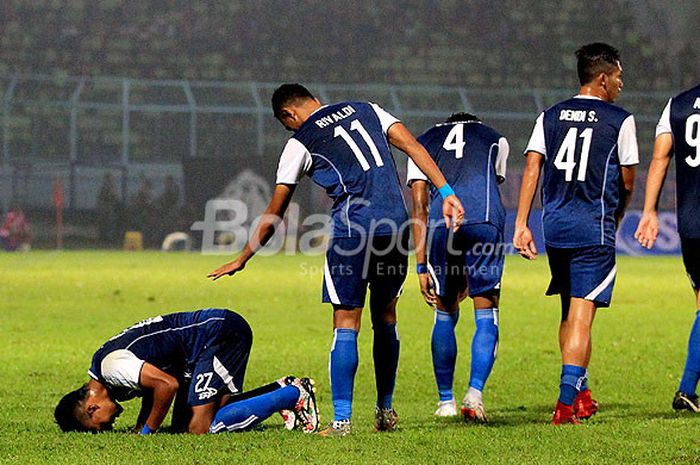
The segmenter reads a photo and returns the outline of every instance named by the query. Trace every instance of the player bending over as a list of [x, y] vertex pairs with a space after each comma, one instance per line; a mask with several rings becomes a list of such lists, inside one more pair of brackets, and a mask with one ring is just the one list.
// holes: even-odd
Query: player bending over
[[377, 393], [374, 428], [378, 431], [394, 431], [397, 419], [393, 404], [393, 394], [399, 355], [399, 338], [396, 327], [396, 305], [407, 271], [408, 239], [408, 218], [390, 144], [405, 152], [439, 189], [442, 198], [442, 212], [448, 226], [458, 227], [463, 217], [462, 205], [429, 155], [400, 121], [374, 103], [352, 101], [323, 106], [306, 88], [298, 84], [284, 84], [273, 93], [272, 102], [274, 115], [284, 127], [293, 132], [280, 157], [275, 190], [264, 218], [239, 256], [211, 273], [208, 277], [215, 279], [241, 271], [258, 249], [272, 237], [276, 224], [282, 219], [297, 184], [304, 175], [310, 176], [315, 183], [324, 188], [333, 201], [331, 237], [326, 256], [322, 301], [332, 304], [334, 335], [330, 353], [330, 372], [334, 419], [324, 435], [343, 436], [349, 434], [354, 381], [358, 363], [357, 339], [368, 285], [370, 289], [370, 310], [374, 335], [373, 352]]
[[141, 408], [134, 431], [144, 435], [157, 432], [174, 400], [173, 429], [197, 434], [247, 430], [279, 410], [288, 429], [300, 425], [305, 432], [316, 432], [318, 420], [312, 382], [307, 378], [288, 377], [248, 392], [243, 392], [243, 382], [252, 342], [252, 331], [243, 317], [226, 309], [207, 309], [154, 317], [133, 325], [110, 339], [95, 353], [88, 373], [91, 379], [80, 388], [63, 396], [55, 410], [55, 418], [62, 431], [102, 431], [112, 429], [113, 423], [123, 410], [119, 403], [137, 396], [142, 397]]
[[656, 137], [652, 160], [647, 179], [644, 210], [642, 218], [635, 234], [641, 245], [648, 248], [652, 247], [658, 235], [658, 204], [660, 193], [670, 162], [670, 158], [675, 155], [676, 171], [677, 221], [681, 244], [683, 261], [696, 297], [696, 317], [690, 333], [686, 363], [679, 387], [672, 404], [673, 408], [677, 410], [686, 409], [700, 414], [700, 407], [696, 390], [700, 374], [700, 215], [700, 132], [700, 85], [671, 98], [663, 111], [656, 129]]
[[539, 115], [526, 150], [527, 162], [522, 182], [513, 243], [521, 255], [530, 260], [537, 258], [537, 251], [527, 223], [542, 167], [544, 171], [542, 190], [544, 237], [552, 279], [546, 295], [560, 294], [562, 313], [559, 335], [562, 363], [559, 400], [552, 420], [552, 424], [575, 423], [596, 413], [598, 407], [587, 386], [587, 370], [591, 354], [591, 329], [597, 308], [609, 306], [616, 274], [615, 255], [615, 231], [631, 196], [638, 153], [634, 117], [628, 112], [612, 104], [622, 89], [622, 70], [618, 51], [607, 44], [595, 43], [581, 47], [576, 53], [578, 74], [581, 85], [578, 95], [555, 105]]
[[[504, 181], [509, 147], [507, 140], [471, 114], [458, 113], [430, 129], [417, 139], [424, 145], [461, 200], [468, 206], [462, 225], [456, 233], [444, 227], [440, 213], [440, 197], [433, 185], [428, 195], [428, 179], [409, 159], [407, 177], [413, 196], [413, 212], [417, 267], [421, 291], [427, 303], [436, 308], [431, 344], [434, 371], [440, 400], [435, 415], [445, 417], [458, 415], [453, 394], [453, 382], [457, 352], [457, 343], [454, 329], [459, 317], [459, 304], [462, 296], [469, 293], [473, 300], [476, 331], [472, 340], [471, 365], [469, 388], [463, 399], [461, 411], [466, 421], [487, 421], [481, 395], [495, 360], [498, 342], [498, 312], [500, 285], [504, 262], [503, 233], [505, 214], [497, 184]], [[426, 245], [430, 251], [426, 262]], [[425, 227], [430, 216], [429, 228]]]

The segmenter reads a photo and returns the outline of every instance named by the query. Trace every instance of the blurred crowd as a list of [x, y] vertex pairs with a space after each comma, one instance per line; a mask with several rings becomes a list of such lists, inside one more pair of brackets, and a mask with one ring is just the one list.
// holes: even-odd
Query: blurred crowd
[[[505, 0], [495, 3], [488, 0], [426, 2], [422, 1], [386, 2], [359, 0], [351, 3], [314, 0], [292, 3], [281, 0], [211, 2], [162, 0], [140, 2], [65, 0], [5, 0], [0, 3], [0, 73], [21, 72], [78, 75], [112, 75], [133, 77], [179, 79], [332, 82], [350, 83], [375, 82], [446, 85], [563, 88], [570, 88], [574, 59], [572, 51], [581, 44], [601, 36], [621, 50], [637, 90], [664, 90], [683, 87], [696, 79], [699, 67], [692, 34], [671, 33], [680, 26], [662, 2], [637, 2], [630, 0], [549, 0], [535, 1]], [[673, 4], [678, 16], [693, 16], [686, 23], [695, 24], [700, 13], [689, 2]]]

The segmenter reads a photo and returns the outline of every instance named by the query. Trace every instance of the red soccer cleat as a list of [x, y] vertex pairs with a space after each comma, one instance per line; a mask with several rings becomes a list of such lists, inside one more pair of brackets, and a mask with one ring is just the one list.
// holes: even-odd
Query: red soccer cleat
[[556, 408], [552, 418], [551, 424], [557, 426], [565, 424], [573, 424], [577, 425], [582, 423], [575, 416], [572, 406], [568, 406], [564, 404], [557, 400]]
[[598, 411], [599, 404], [596, 400], [592, 399], [590, 390], [587, 389], [578, 393], [573, 404], [573, 409], [575, 416], [579, 419], [588, 419]]

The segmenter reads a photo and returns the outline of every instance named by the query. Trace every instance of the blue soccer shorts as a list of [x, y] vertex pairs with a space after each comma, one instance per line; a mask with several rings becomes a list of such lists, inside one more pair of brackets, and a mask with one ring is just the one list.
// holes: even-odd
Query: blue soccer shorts
[[430, 228], [428, 237], [429, 243], [428, 268], [436, 294], [445, 300], [452, 301], [468, 286], [470, 295], [475, 296], [500, 288], [504, 265], [504, 247], [502, 230], [489, 223], [462, 225], [456, 233], [449, 228], [438, 226]]
[[252, 331], [246, 320], [241, 316], [233, 312], [226, 312], [225, 317], [219, 324], [207, 326], [205, 334], [197, 338], [197, 343], [202, 349], [192, 362], [191, 371], [191, 379], [188, 392], [188, 405], [193, 406], [202, 405], [217, 401], [225, 394], [235, 394], [243, 391], [243, 383], [252, 343]]
[[331, 239], [326, 255], [322, 301], [344, 307], [363, 308], [368, 286], [374, 299], [385, 299], [387, 303], [400, 295], [407, 274], [408, 260], [408, 230], [401, 234], [394, 235], [347, 237], [335, 237]]
[[609, 246], [593, 246], [578, 248], [559, 248], [546, 246], [549, 264], [552, 278], [545, 295], [559, 295], [580, 298], [594, 302], [597, 307], [609, 307], [616, 275], [615, 247]]
[[681, 237], [681, 249], [684, 265], [692, 286], [695, 291], [700, 291], [700, 239], [696, 238], [685, 238]]

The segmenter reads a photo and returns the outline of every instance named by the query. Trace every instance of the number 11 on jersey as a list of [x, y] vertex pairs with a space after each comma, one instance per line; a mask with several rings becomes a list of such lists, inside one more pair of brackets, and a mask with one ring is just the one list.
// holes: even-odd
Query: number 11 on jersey
[[[342, 126], [339, 125], [334, 128], [334, 137], [340, 136], [346, 143], [352, 151], [364, 171], [368, 171], [370, 167], [366, 157], [352, 137]], [[362, 124], [356, 119], [351, 122], [350, 127], [351, 131], [358, 132], [368, 147], [377, 167], [383, 166], [383, 161], [376, 146], [371, 137]]]

